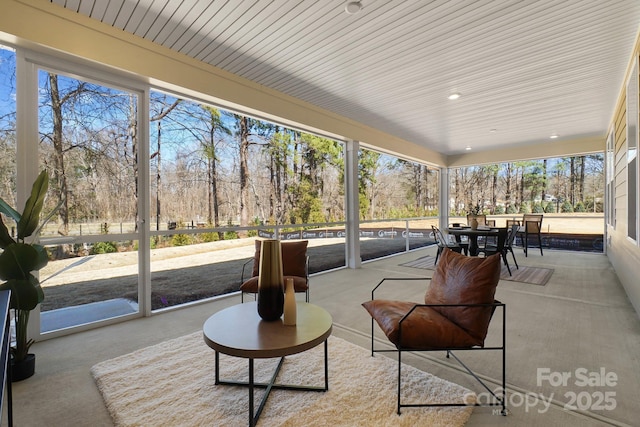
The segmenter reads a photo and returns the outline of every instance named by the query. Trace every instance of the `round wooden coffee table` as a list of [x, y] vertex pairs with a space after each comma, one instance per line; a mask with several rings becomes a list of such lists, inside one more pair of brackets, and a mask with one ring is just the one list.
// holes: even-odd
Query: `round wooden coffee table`
[[[256, 302], [248, 302], [223, 309], [207, 319], [203, 327], [204, 342], [215, 351], [215, 385], [240, 385], [249, 387], [249, 426], [255, 426], [271, 390], [278, 389], [309, 391], [328, 391], [328, 383], [327, 340], [332, 330], [332, 319], [330, 313], [318, 306], [297, 301], [297, 324], [293, 326], [284, 326], [282, 319], [267, 322], [262, 320], [258, 315]], [[303, 352], [324, 343], [324, 367], [325, 383], [322, 387], [276, 384], [275, 380], [284, 361], [285, 356]], [[249, 382], [228, 381], [219, 379], [219, 353], [249, 359]], [[269, 383], [254, 383], [254, 359], [281, 357], [281, 359]], [[266, 393], [254, 415], [253, 395], [255, 387], [264, 388]]]

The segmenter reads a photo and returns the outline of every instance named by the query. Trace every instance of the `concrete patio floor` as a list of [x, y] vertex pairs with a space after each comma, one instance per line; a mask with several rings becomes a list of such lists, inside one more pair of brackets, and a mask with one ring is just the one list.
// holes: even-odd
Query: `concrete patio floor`
[[[636, 399], [640, 392], [640, 322], [606, 257], [601, 254], [549, 251], [542, 256], [532, 251], [526, 259], [521, 251], [516, 253], [520, 264], [550, 268], [555, 270], [547, 285], [540, 286], [502, 280], [496, 296], [507, 305], [507, 378], [510, 415], [505, 417], [493, 414], [492, 408], [475, 408], [468, 426], [565, 426], [636, 425], [640, 413]], [[14, 384], [14, 418], [17, 426], [109, 426], [113, 424], [89, 371], [95, 363], [201, 329], [203, 322], [215, 311], [240, 302], [238, 294], [154, 315], [37, 343], [31, 348], [37, 355], [36, 376]], [[334, 334], [364, 347], [369, 347], [370, 318], [360, 304], [370, 298], [371, 288], [383, 277], [427, 277], [432, 272], [399, 265], [435, 251], [433, 247], [367, 263], [359, 270], [344, 269], [311, 276], [311, 302], [329, 310], [334, 320]], [[404, 361], [433, 374], [480, 392], [475, 383], [441, 354], [404, 357]], [[497, 387], [500, 362], [486, 352], [463, 355], [466, 362]], [[394, 298], [421, 301], [427, 282], [417, 282], [413, 286], [394, 289]], [[583, 378], [600, 379], [604, 376], [609, 380], [585, 385]], [[489, 340], [494, 338], [501, 325], [493, 322]], [[564, 374], [567, 379], [564, 383], [555, 383], [556, 376]], [[568, 402], [585, 409], [569, 410]], [[352, 420], [345, 420], [345, 425], [354, 425]]]

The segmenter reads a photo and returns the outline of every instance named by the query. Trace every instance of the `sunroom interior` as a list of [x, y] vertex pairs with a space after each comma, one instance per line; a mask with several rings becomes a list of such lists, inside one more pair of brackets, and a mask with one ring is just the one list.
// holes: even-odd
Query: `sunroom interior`
[[[527, 407], [513, 399], [509, 416], [498, 416], [483, 408], [475, 409], [467, 425], [634, 425], [637, 414], [634, 397], [640, 392], [640, 282], [636, 279], [640, 262], [639, 169], [636, 162], [638, 137], [638, 75], [640, 4], [632, 0], [571, 2], [537, 1], [524, 5], [491, 1], [475, 3], [361, 1], [358, 13], [345, 13], [345, 1], [316, 2], [305, 0], [278, 5], [260, 1], [212, 2], [121, 1], [2, 0], [0, 43], [16, 52], [17, 142], [16, 170], [18, 200], [24, 200], [37, 170], [38, 128], [30, 118], [37, 111], [37, 86], [33, 85], [39, 67], [111, 84], [138, 94], [143, 106], [151, 90], [158, 89], [345, 142], [346, 173], [345, 268], [311, 276], [312, 301], [333, 315], [335, 335], [367, 348], [370, 321], [361, 306], [381, 277], [426, 275], [401, 265], [421, 255], [413, 252], [362, 264], [357, 234], [357, 167], [353, 153], [363, 146], [440, 169], [440, 226], [448, 225], [448, 171], [460, 166], [604, 152], [607, 172], [603, 254], [584, 254], [559, 251], [531, 254], [521, 263], [555, 268], [553, 277], [543, 289], [509, 284], [498, 288], [498, 296], [509, 308], [507, 383], [514, 396], [553, 395], [548, 406]], [[137, 313], [90, 325], [42, 334], [37, 325], [32, 328], [38, 360], [36, 376], [13, 385], [14, 421], [19, 425], [113, 425], [113, 421], [89, 372], [95, 363], [198, 330], [211, 313], [239, 302], [238, 294], [170, 310], [152, 311], [149, 282], [149, 223], [140, 226], [140, 308]], [[614, 385], [585, 388], [538, 384], [537, 369], [575, 373], [576, 369], [613, 372], [619, 380]], [[408, 362], [430, 373], [466, 385], [464, 378], [443, 359], [417, 358]], [[589, 399], [606, 392], [615, 397], [613, 407], [567, 407], [569, 396], [587, 392]], [[492, 361], [481, 356], [475, 362], [481, 370]], [[152, 130], [142, 125], [139, 137], [144, 141]], [[148, 123], [148, 113], [139, 108], [140, 123]], [[423, 289], [402, 296], [421, 298]], [[140, 212], [149, 212], [148, 196]], [[435, 255], [434, 246], [419, 252]], [[140, 157], [150, 157], [148, 144]]]

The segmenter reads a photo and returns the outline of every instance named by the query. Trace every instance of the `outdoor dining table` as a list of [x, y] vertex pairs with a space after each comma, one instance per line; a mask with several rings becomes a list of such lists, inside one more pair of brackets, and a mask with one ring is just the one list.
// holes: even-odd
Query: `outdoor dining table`
[[469, 245], [468, 251], [470, 256], [478, 256], [478, 236], [498, 236], [499, 232], [498, 228], [493, 228], [484, 226], [480, 226], [476, 229], [472, 229], [468, 226], [461, 226], [459, 227], [448, 227], [448, 233], [455, 236], [458, 243], [461, 243], [461, 236], [467, 236]]

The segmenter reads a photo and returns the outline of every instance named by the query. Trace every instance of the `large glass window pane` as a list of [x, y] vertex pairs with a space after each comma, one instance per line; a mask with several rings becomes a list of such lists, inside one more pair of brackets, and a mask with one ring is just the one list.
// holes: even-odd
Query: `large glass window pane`
[[136, 119], [137, 97], [131, 93], [42, 70], [39, 72], [41, 163], [51, 172], [51, 204], [64, 199], [64, 203], [55, 222], [57, 228], [49, 227], [44, 231], [44, 235], [74, 235], [109, 234], [135, 231], [137, 212], [137, 159], [140, 141], [138, 140]]
[[130, 92], [42, 69], [38, 71], [39, 91], [40, 166], [50, 173], [49, 193], [44, 211], [48, 212], [61, 201], [60, 208], [42, 233], [43, 242], [62, 237], [66, 243], [48, 247], [50, 252], [50, 264], [40, 272], [45, 298], [42, 307], [41, 328], [43, 332], [136, 312], [138, 291], [137, 212], [139, 190], [137, 182], [139, 145], [137, 123], [138, 96]]
[[438, 170], [425, 165], [408, 161], [367, 149], [361, 149], [359, 153], [359, 170], [360, 234], [360, 247], [362, 260], [369, 260], [432, 244], [431, 226], [438, 224], [439, 175]]
[[[152, 307], [157, 309], [226, 293], [237, 291], [243, 264], [254, 255], [254, 239], [259, 236], [309, 240], [310, 272], [344, 265], [344, 234], [335, 242], [323, 237], [344, 230], [344, 196], [342, 182], [342, 148], [340, 143], [227, 111], [189, 99], [181, 99], [169, 94], [152, 91], [150, 109], [150, 194], [152, 242]], [[338, 260], [314, 255], [320, 245], [339, 244]]]
[[494, 221], [497, 227], [505, 227], [508, 220], [522, 220], [522, 214], [534, 213], [543, 215], [542, 232], [542, 247], [561, 249], [601, 252], [603, 248], [604, 204], [604, 157], [601, 152], [592, 155], [561, 158], [552, 158], [459, 168], [451, 170], [450, 202], [450, 221], [466, 223], [469, 210], [477, 205], [488, 220]]

